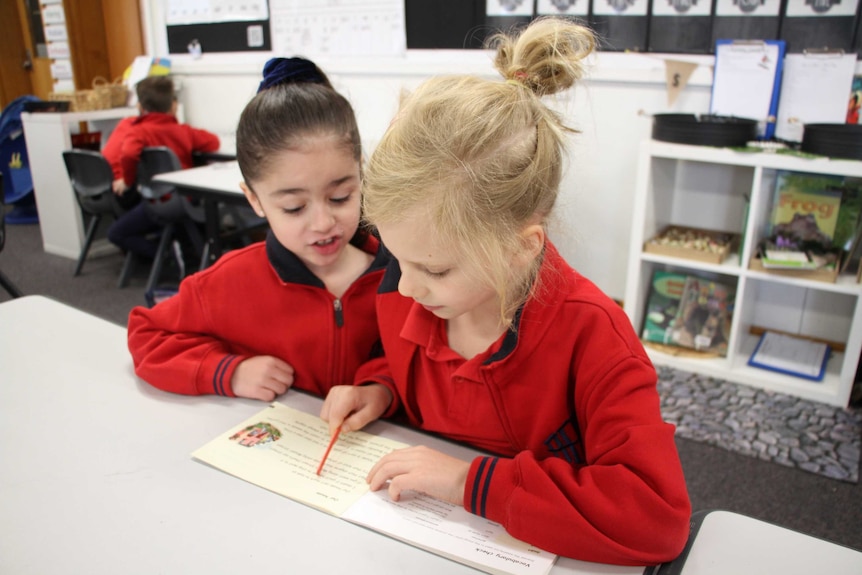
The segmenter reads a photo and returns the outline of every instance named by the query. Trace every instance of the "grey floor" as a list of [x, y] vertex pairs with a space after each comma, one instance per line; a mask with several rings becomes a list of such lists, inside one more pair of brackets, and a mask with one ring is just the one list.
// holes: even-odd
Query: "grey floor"
[[[679, 437], [677, 442], [694, 510], [723, 509], [741, 513], [862, 550], [862, 484], [837, 480]], [[129, 287], [118, 289], [116, 285], [122, 263], [119, 253], [87, 260], [81, 277], [73, 278], [74, 260], [47, 254], [42, 249], [39, 225], [7, 225], [6, 247], [0, 254], [0, 270], [26, 294], [40, 294], [68, 304], [123, 326], [132, 307], [144, 304], [145, 270], [141, 270]], [[0, 303], [11, 298], [0, 288]], [[14, 329], [14, 326], [0, 326], [0, 329]]]

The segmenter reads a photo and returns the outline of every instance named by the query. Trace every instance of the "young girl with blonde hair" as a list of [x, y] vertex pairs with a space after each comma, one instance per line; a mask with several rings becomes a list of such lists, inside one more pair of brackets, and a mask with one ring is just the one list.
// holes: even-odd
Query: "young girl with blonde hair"
[[671, 426], [661, 419], [656, 373], [628, 319], [619, 306], [564, 261], [548, 238], [545, 229], [559, 191], [568, 128], [540, 99], [570, 88], [582, 75], [583, 60], [596, 47], [590, 30], [562, 19], [537, 20], [517, 36], [497, 36], [496, 66], [505, 82], [458, 75], [430, 79], [407, 98], [369, 161], [364, 184], [364, 213], [394, 257], [380, 287], [376, 306], [385, 354], [360, 368], [354, 385], [332, 388], [320, 413], [333, 429], [356, 430], [378, 417], [400, 416], [412, 425], [493, 453], [468, 462], [419, 446], [393, 452], [376, 463], [367, 478], [373, 491], [385, 487], [396, 501], [411, 489], [462, 505], [469, 511], [502, 524], [511, 535], [558, 554], [588, 561], [636, 565], [656, 564], [676, 557], [687, 540], [690, 505]]

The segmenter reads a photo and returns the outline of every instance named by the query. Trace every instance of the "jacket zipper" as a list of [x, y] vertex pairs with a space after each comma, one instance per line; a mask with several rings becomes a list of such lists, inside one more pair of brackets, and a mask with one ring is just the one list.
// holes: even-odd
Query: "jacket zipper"
[[340, 299], [336, 298], [333, 303], [335, 317], [336, 327], [342, 327], [344, 322], [343, 318], [342, 303]]
[[[343, 367], [342, 354], [341, 350], [342, 346], [342, 339], [343, 335], [339, 329], [336, 329], [334, 333], [334, 347], [333, 359], [331, 369], [331, 384], [338, 384], [344, 383], [342, 380], [343, 375], [342, 371]], [[336, 328], [342, 327], [344, 322], [342, 303], [340, 299], [336, 298], [333, 302], [334, 317]]]

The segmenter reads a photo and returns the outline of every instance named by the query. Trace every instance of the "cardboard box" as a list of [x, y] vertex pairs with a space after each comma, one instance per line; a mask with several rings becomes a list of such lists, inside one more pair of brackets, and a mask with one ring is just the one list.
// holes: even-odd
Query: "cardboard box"
[[739, 239], [739, 235], [726, 232], [679, 226], [667, 226], [660, 234], [644, 243], [643, 252], [709, 263], [720, 264], [735, 250]]
[[750, 262], [749, 269], [779, 276], [825, 282], [826, 283], [836, 283], [839, 270], [839, 265], [829, 268], [824, 268], [813, 270], [781, 269], [772, 268], [768, 269], [764, 267], [760, 259], [754, 258]]

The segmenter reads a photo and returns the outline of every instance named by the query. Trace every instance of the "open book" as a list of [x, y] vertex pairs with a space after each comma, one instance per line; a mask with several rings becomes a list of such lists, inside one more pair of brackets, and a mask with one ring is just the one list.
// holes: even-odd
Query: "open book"
[[196, 459], [239, 478], [314, 508], [480, 570], [495, 574], [547, 574], [557, 559], [555, 555], [511, 537], [500, 524], [469, 513], [464, 508], [417, 493], [405, 493], [399, 502], [392, 501], [385, 490], [370, 492], [365, 480], [368, 471], [384, 454], [407, 445], [361, 431], [342, 433], [332, 449], [320, 476], [315, 471], [330, 439], [328, 427], [320, 418], [278, 403], [272, 403], [269, 407], [198, 449], [191, 455]]

